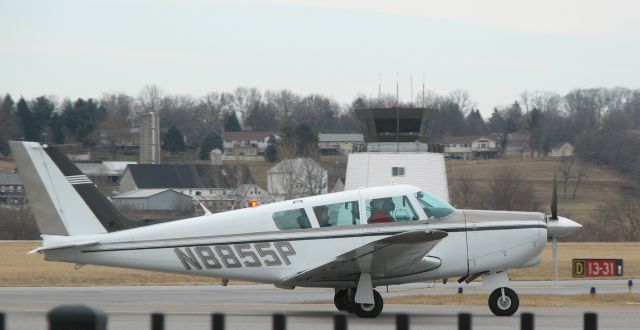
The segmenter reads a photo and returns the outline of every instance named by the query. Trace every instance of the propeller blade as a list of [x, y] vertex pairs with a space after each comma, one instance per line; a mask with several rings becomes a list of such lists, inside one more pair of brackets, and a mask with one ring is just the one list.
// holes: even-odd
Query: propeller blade
[[557, 287], [558, 283], [558, 269], [557, 250], [558, 246], [557, 245], [557, 238], [555, 235], [552, 239], [552, 252], [554, 268], [554, 272], [555, 284]]
[[554, 181], [552, 197], [551, 206], [551, 217], [550, 219], [554, 220], [558, 220], [557, 203], [558, 203], [557, 196], [557, 178], [555, 172], [554, 175]]

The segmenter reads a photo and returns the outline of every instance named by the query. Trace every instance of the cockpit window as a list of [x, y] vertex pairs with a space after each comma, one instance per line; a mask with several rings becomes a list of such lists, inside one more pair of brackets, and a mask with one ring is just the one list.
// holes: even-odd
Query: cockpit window
[[366, 201], [367, 209], [367, 215], [368, 223], [379, 223], [399, 221], [405, 221], [418, 220], [418, 216], [411, 204], [407, 196], [396, 196], [392, 197], [388, 197], [368, 200]]
[[299, 229], [311, 228], [311, 225], [304, 208], [290, 210], [282, 211], [273, 213], [272, 217], [277, 227], [282, 230]]
[[415, 196], [423, 208], [426, 214], [429, 219], [445, 217], [453, 212], [454, 208], [447, 203], [430, 194], [422, 191], [415, 194]]
[[341, 226], [354, 225], [359, 223], [359, 209], [357, 201], [331, 204], [312, 207], [320, 227]]

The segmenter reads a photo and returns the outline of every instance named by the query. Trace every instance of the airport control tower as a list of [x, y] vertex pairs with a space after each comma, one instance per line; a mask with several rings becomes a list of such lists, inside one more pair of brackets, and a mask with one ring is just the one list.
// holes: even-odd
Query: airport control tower
[[349, 154], [345, 185], [345, 190], [357, 189], [363, 187], [402, 184], [410, 184], [429, 192], [444, 200], [449, 201], [448, 187], [445, 162], [443, 154], [431, 149], [428, 138], [428, 129], [438, 113], [433, 109], [405, 107], [398, 106], [385, 108], [365, 108], [355, 110], [356, 116], [360, 121], [361, 129], [366, 146], [366, 152], [354, 152]]
[[425, 152], [429, 151], [428, 130], [430, 122], [432, 122], [436, 116], [436, 111], [431, 109], [396, 106], [385, 108], [364, 108], [355, 110], [356, 116], [360, 121], [361, 129], [365, 143], [367, 144], [367, 151], [372, 152], [411, 152], [420, 151]]

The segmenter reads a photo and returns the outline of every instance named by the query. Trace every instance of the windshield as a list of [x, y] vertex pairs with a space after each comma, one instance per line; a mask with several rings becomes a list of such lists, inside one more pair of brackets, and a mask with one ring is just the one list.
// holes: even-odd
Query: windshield
[[445, 217], [453, 212], [454, 208], [447, 203], [430, 194], [422, 191], [415, 193], [415, 196], [421, 205], [429, 219]]

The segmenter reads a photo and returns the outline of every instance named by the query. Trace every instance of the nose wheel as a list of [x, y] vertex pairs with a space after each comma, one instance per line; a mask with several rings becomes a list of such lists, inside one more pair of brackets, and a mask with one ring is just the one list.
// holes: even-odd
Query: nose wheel
[[507, 287], [502, 287], [493, 291], [489, 297], [488, 302], [489, 307], [492, 312], [497, 316], [511, 316], [518, 310], [519, 306], [519, 302], [518, 295], [511, 289]]
[[354, 302], [355, 290], [351, 289], [343, 289], [337, 291], [334, 297], [334, 304], [338, 310], [353, 313], [362, 318], [375, 318], [380, 314], [383, 308], [384, 304], [382, 296], [375, 290], [373, 290], [374, 304], [362, 304]]

